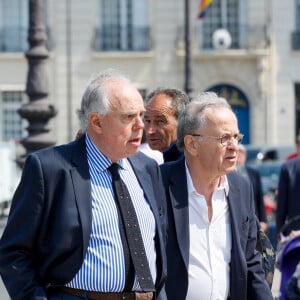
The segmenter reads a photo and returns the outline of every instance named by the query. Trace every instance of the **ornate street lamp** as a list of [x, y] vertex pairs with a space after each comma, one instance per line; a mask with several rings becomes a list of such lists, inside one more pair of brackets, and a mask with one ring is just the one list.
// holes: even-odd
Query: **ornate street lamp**
[[25, 147], [26, 153], [18, 158], [18, 163], [21, 168], [23, 166], [26, 156], [30, 153], [36, 150], [53, 145], [56, 143], [48, 126], [48, 121], [57, 114], [57, 111], [48, 99], [48, 81], [46, 61], [48, 59], [49, 55], [46, 45], [47, 38], [44, 19], [44, 0], [29, 0], [29, 33], [28, 37], [29, 45], [29, 49], [25, 55], [28, 61], [28, 65], [29, 67], [27, 76], [26, 91], [29, 98], [29, 102], [21, 107], [18, 111], [21, 117], [26, 119], [30, 123], [27, 128], [28, 136], [21, 140], [21, 144]]

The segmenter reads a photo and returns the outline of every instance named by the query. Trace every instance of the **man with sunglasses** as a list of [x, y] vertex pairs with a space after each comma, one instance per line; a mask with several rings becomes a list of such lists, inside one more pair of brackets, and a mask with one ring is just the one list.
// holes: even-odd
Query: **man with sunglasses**
[[208, 92], [197, 96], [187, 107], [178, 119], [177, 136], [177, 146], [184, 151], [185, 157], [178, 161], [163, 164], [161, 168], [166, 192], [168, 221], [167, 264], [168, 277], [166, 283], [167, 298], [172, 300], [223, 299], [239, 300], [244, 299], [273, 299], [268, 285], [265, 278], [260, 254], [255, 250], [257, 229], [252, 188], [247, 180], [234, 172], [238, 153], [238, 146], [244, 136], [239, 132], [237, 119], [230, 106], [226, 100], [218, 97], [215, 93]]

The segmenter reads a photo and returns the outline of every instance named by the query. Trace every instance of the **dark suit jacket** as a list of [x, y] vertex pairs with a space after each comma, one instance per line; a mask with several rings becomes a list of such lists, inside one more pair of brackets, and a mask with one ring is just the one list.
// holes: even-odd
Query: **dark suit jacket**
[[258, 171], [250, 167], [246, 166], [246, 170], [248, 173], [249, 179], [252, 185], [253, 189], [255, 204], [255, 210], [258, 218], [260, 222], [263, 222], [268, 223], [267, 219], [266, 214], [264, 203], [262, 186], [261, 179], [260, 175]]
[[[81, 267], [88, 246], [92, 225], [91, 189], [84, 136], [69, 144], [39, 151], [28, 156], [23, 171], [21, 181], [15, 193], [8, 221], [0, 243], [0, 273], [12, 299], [46, 299], [45, 288], [54, 285], [63, 285], [70, 281]], [[156, 222], [157, 280], [155, 284], [158, 291], [162, 288], [166, 276], [165, 233], [166, 219], [164, 206], [164, 196], [159, 167], [155, 161], [140, 153], [129, 159], [154, 215]]]
[[163, 155], [164, 161], [165, 162], [175, 161], [183, 157], [184, 155], [184, 153], [177, 148], [176, 141], [171, 144], [170, 145], [168, 148], [163, 151]]
[[285, 162], [281, 167], [279, 178], [278, 191], [277, 205], [276, 216], [276, 226], [278, 234], [287, 220], [300, 215], [300, 157]]
[[[230, 300], [236, 300], [273, 299], [269, 288], [265, 280], [261, 257], [259, 253], [255, 251], [257, 230], [254, 210], [252, 189], [248, 181], [235, 173], [228, 174], [229, 188], [229, 193], [228, 197], [232, 235], [232, 243], [230, 273]], [[168, 299], [177, 300], [185, 300], [188, 288], [189, 243], [189, 222], [187, 181], [186, 176], [184, 159], [181, 160], [161, 165], [162, 174], [166, 191], [167, 191], [168, 221], [169, 223], [167, 247], [167, 268], [168, 275], [165, 287]]]

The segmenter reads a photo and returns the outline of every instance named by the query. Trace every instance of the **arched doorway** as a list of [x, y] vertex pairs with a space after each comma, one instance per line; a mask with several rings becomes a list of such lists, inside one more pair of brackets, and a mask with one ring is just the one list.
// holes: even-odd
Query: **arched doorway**
[[250, 144], [250, 129], [249, 122], [250, 118], [249, 103], [248, 99], [244, 93], [237, 87], [229, 84], [225, 84], [221, 83], [211, 87], [206, 90], [208, 91], [212, 91], [216, 92], [219, 96], [224, 97], [229, 103], [236, 114], [238, 119], [238, 124], [240, 132], [244, 134], [243, 144]]

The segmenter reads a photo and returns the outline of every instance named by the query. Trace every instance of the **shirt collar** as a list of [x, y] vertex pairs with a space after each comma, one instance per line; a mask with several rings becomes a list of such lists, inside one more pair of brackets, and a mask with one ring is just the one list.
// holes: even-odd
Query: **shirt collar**
[[[97, 171], [101, 172], [107, 169], [112, 163], [112, 161], [99, 150], [91, 139], [87, 133], [86, 135], [86, 147], [89, 163], [93, 165]], [[124, 168], [124, 159], [122, 159], [117, 162], [121, 167], [122, 168]]]
[[[185, 165], [187, 180], [187, 187], [188, 193], [189, 195], [194, 192], [196, 192], [195, 188], [194, 187], [190, 173], [186, 163], [186, 161], [185, 160]], [[223, 181], [217, 189], [218, 190], [224, 190], [227, 198], [229, 191], [229, 186], [227, 176], [225, 176], [227, 175], [223, 176]]]

